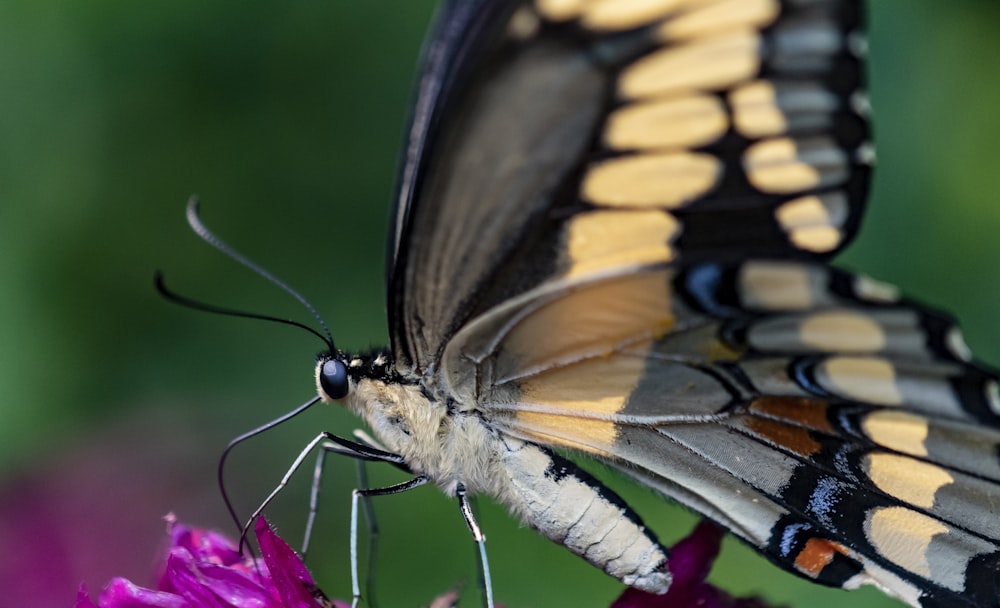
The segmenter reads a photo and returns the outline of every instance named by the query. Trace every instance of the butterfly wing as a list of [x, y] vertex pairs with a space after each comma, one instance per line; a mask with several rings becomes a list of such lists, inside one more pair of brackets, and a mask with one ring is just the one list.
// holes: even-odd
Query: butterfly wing
[[667, 265], [544, 286], [473, 321], [450, 342], [441, 370], [460, 399], [474, 399], [497, 428], [532, 442], [578, 449], [605, 459], [636, 478], [725, 525], [784, 568], [826, 584], [850, 588], [871, 582], [915, 605], [993, 605], [998, 599], [1000, 467], [996, 457], [1000, 439], [996, 374], [971, 362], [949, 318], [899, 299], [888, 287], [816, 263], [757, 259], [744, 262], [695, 264], [680, 271]]
[[609, 266], [721, 256], [784, 255], [824, 259], [843, 247], [855, 233], [867, 185], [869, 159], [860, 93], [861, 68], [850, 42], [861, 21], [856, 1], [680, 0], [652, 2], [544, 1], [448, 2], [427, 50], [403, 171], [390, 246], [388, 282], [391, 337], [399, 368], [420, 374], [434, 367], [449, 339], [472, 318], [555, 277]]
[[532, 442], [578, 449], [603, 459], [721, 523], [783, 567], [826, 584], [848, 588], [872, 582], [915, 605], [996, 604], [998, 464], [996, 374], [969, 361], [950, 319], [899, 299], [886, 287], [824, 266], [855, 235], [870, 174], [858, 52], [859, 6], [846, 0], [665, 0], [661, 2], [541, 0], [533, 4], [501, 2], [447, 5], [427, 52], [391, 243], [389, 283], [392, 341], [401, 372], [425, 376], [462, 403], [475, 403], [494, 427]]

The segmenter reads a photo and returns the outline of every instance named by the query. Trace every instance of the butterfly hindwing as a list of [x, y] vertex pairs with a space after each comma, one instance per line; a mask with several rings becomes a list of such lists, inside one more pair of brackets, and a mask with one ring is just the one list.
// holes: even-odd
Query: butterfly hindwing
[[[472, 323], [451, 342], [442, 370], [459, 386], [467, 375], [491, 382], [476, 395], [491, 421], [508, 433], [532, 441], [586, 451], [619, 466], [626, 473], [719, 521], [785, 568], [821, 582], [851, 588], [871, 581], [904, 598], [923, 597], [924, 605], [985, 602], [998, 591], [987, 579], [1000, 558], [1000, 528], [992, 516], [1000, 491], [996, 454], [1000, 445], [995, 374], [967, 360], [960, 336], [947, 318], [894, 297], [890, 288], [816, 263], [751, 259], [743, 263], [700, 265], [677, 274], [662, 266], [538, 290]], [[539, 340], [542, 326], [554, 337]]]

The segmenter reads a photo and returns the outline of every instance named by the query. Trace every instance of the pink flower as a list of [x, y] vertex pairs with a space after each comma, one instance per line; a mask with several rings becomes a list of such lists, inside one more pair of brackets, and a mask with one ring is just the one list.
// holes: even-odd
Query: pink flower
[[662, 595], [657, 595], [630, 588], [625, 590], [613, 604], [611, 608], [767, 608], [767, 604], [757, 598], [733, 598], [724, 591], [705, 581], [719, 552], [723, 533], [721, 529], [711, 522], [703, 521], [686, 537], [672, 546], [668, 566], [673, 578], [669, 591]]
[[255, 528], [262, 556], [257, 559], [241, 556], [235, 542], [215, 532], [190, 528], [177, 522], [173, 516], [167, 516], [171, 544], [156, 589], [141, 587], [124, 578], [115, 578], [104, 588], [95, 604], [82, 584], [79, 590], [75, 608], [316, 608], [327, 606], [346, 608], [348, 604], [326, 600], [298, 556], [270, 527], [262, 517], [257, 520]]

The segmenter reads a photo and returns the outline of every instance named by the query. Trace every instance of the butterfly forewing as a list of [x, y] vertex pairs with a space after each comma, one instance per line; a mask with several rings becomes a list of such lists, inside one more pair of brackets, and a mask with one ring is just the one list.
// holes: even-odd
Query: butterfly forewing
[[867, 184], [866, 127], [859, 116], [861, 68], [851, 40], [859, 35], [860, 14], [856, 2], [749, 0], [729, 2], [691, 0], [666, 2], [476, 3], [474, 11], [461, 2], [449, 2], [426, 53], [431, 61], [423, 74], [396, 214], [389, 281], [393, 340], [399, 364], [426, 371], [440, 355], [448, 339], [471, 318], [549, 279], [609, 267], [720, 255], [782, 254], [825, 257], [840, 249], [854, 234]]

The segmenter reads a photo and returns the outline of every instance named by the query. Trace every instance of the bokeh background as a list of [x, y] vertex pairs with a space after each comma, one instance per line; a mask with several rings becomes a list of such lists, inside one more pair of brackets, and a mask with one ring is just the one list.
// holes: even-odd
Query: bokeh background
[[[161, 301], [151, 288], [153, 271], [161, 268], [174, 289], [211, 302], [309, 320], [291, 299], [200, 243], [183, 224], [183, 203], [192, 192], [201, 195], [204, 220], [230, 242], [310, 297], [329, 321], [341, 346], [354, 349], [385, 342], [382, 275], [386, 222], [416, 56], [433, 5], [429, 0], [205, 3], [199, 0], [141, 3], [125, 0], [10, 0], [0, 3], [0, 546], [0, 606], [69, 607], [80, 581], [96, 591], [116, 573], [148, 582], [168, 510], [190, 523], [225, 528], [228, 523], [214, 484], [216, 456], [228, 439], [299, 404], [312, 394], [312, 364], [320, 342], [298, 330], [188, 311]], [[973, 349], [986, 361], [1000, 364], [1000, 78], [1000, 6], [993, 0], [873, 0], [870, 12], [871, 83], [880, 160], [867, 222], [841, 264], [901, 285], [906, 293], [957, 313]], [[381, 534], [376, 585], [381, 606], [416, 606], [459, 584], [471, 595], [475, 587], [474, 549], [454, 504], [430, 487], [377, 502]], [[499, 599], [506, 607], [607, 605], [621, 587], [560, 548], [519, 527], [497, 507], [480, 502]], [[229, 471], [239, 506], [247, 512], [268, 492], [300, 447], [321, 428], [348, 434], [358, 423], [340, 412], [319, 408], [239, 450]], [[713, 577], [730, 589], [800, 606], [895, 606], [874, 590], [847, 595], [797, 581], [731, 541]], [[348, 596], [347, 521], [354, 464], [337, 460], [329, 466], [318, 535], [309, 563], [330, 595]], [[594, 466], [628, 497], [665, 541], [681, 537], [695, 522], [690, 515]], [[292, 540], [302, 534], [307, 473], [269, 511], [280, 532]], [[392, 472], [371, 471], [376, 483], [399, 480]]]

